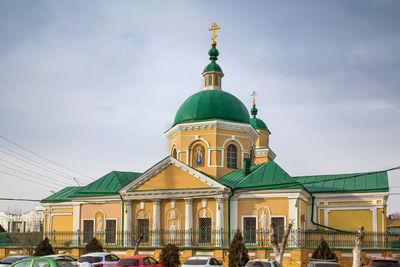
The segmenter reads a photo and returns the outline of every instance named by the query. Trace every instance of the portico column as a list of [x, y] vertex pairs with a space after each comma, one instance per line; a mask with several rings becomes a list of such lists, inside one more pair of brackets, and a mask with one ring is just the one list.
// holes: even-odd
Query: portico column
[[125, 205], [124, 216], [124, 246], [130, 246], [131, 244], [132, 217], [132, 205], [131, 201], [126, 201]]
[[193, 228], [192, 209], [192, 199], [185, 199], [185, 246], [192, 246], [192, 236]]
[[216, 241], [216, 245], [219, 246], [223, 246], [224, 242], [224, 199], [222, 198], [217, 198], [216, 201], [216, 237], [215, 235]]
[[231, 233], [227, 233], [231, 235], [231, 241], [238, 228], [238, 223], [237, 218], [238, 220], [238, 199], [236, 198], [237, 199], [232, 198], [230, 201], [231, 212], [230, 225], [231, 226], [230, 229]]
[[153, 203], [153, 218], [152, 237], [152, 245], [155, 246], [159, 246], [160, 242], [160, 201], [158, 200], [154, 200]]

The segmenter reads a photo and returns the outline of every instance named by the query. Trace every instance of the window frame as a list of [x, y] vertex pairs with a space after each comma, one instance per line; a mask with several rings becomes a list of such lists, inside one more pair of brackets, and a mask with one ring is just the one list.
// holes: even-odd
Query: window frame
[[[205, 148], [201, 143], [200, 145], [199, 143], [194, 145], [191, 153], [192, 155], [192, 166], [195, 167], [204, 167], [205, 165]], [[195, 151], [197, 147], [201, 147], [202, 149], [202, 161], [201, 165], [197, 165], [196, 162]]]
[[[95, 235], [95, 219], [82, 219], [82, 231], [81, 236], [82, 234], [82, 240], [83, 244], [87, 244]], [[85, 230], [85, 221], [90, 221], [94, 224], [92, 224], [93, 228], [92, 229], [92, 233], [91, 237], [88, 237], [88, 240], [85, 240], [85, 233], [88, 233]], [[86, 241], [88, 242], [85, 242]]]
[[146, 221], [148, 222], [147, 229], [145, 229], [145, 231], [142, 241], [144, 243], [148, 243], [150, 240], [150, 219], [146, 218], [143, 219], [139, 218], [137, 219], [136, 220], [136, 225], [137, 227], [136, 228], [138, 232], [140, 230], [139, 225], [139, 221]]
[[[211, 243], [212, 241], [212, 225], [213, 221], [211, 217], [199, 217], [198, 220], [198, 229], [197, 242], [200, 243]], [[201, 220], [204, 219], [210, 220], [210, 225], [209, 229], [202, 229], [201, 226], [200, 220]], [[205, 232], [202, 232], [203, 231]]]
[[[104, 244], [109, 245], [113, 245], [117, 244], [118, 238], [117, 234], [118, 232], [118, 219], [116, 218], [107, 218], [105, 219], [104, 234]], [[115, 221], [115, 231], [114, 235], [115, 237], [114, 241], [116, 242], [106, 242], [107, 240], [108, 235], [107, 234], [107, 221]]]
[[[258, 226], [259, 228], [258, 221], [258, 216], [256, 215], [242, 215], [242, 226], [243, 240], [245, 244], [256, 245], [258, 245]], [[254, 218], [256, 223], [255, 226], [255, 241], [254, 243], [250, 242], [246, 242], [245, 231], [245, 218]]]
[[[227, 168], [232, 169], [238, 169], [238, 151], [239, 153], [238, 148], [236, 144], [230, 143], [226, 148], [226, 164]], [[231, 156], [230, 153], [234, 153], [234, 152], [230, 152], [229, 149], [230, 147], [234, 147], [236, 151], [235, 150], [235, 161], [231, 160], [230, 155], [232, 158], [233, 154]], [[234, 163], [232, 162], [235, 162], [234, 166], [230, 164], [233, 164]]]

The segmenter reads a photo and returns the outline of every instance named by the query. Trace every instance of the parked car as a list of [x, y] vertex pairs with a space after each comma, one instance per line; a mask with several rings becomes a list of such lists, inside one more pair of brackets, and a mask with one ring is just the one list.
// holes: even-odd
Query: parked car
[[90, 253], [82, 255], [79, 260], [77, 266], [78, 267], [114, 267], [119, 260], [119, 257], [112, 253], [104, 252], [93, 252], [95, 253]]
[[75, 265], [73, 266], [76, 266], [78, 262], [78, 259], [75, 258], [69, 255], [65, 254], [54, 254], [50, 255], [42, 256], [42, 257], [58, 259], [70, 261]]
[[10, 256], [5, 258], [0, 261], [0, 267], [7, 267], [16, 262], [22, 259], [29, 258], [31, 257], [29, 256]]
[[200, 267], [217, 266], [222, 267], [223, 265], [223, 264], [214, 258], [210, 257], [191, 257], [187, 259], [181, 267]]
[[369, 257], [371, 256], [367, 257], [361, 265], [361, 266], [370, 267], [400, 267], [400, 265], [398, 261], [396, 259], [388, 257]]
[[117, 263], [115, 267], [161, 267], [165, 267], [164, 264], [163, 264], [151, 257], [147, 256], [131, 256], [133, 257], [124, 258], [120, 259]]
[[308, 262], [307, 267], [340, 267], [340, 264], [336, 262], [327, 260], [326, 261], [322, 260], [310, 260], [312, 261]]
[[26, 258], [12, 264], [11, 267], [75, 267], [71, 261], [67, 260], [50, 258], [44, 258], [40, 257], [42, 258]]
[[246, 263], [245, 267], [278, 267], [279, 265], [277, 261], [269, 259], [252, 259]]

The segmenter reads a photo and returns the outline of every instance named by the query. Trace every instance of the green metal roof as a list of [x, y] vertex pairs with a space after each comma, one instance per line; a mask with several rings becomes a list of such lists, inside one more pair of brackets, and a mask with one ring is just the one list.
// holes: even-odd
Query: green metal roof
[[221, 68], [216, 62], [217, 58], [219, 54], [219, 52], [216, 48], [216, 45], [212, 45], [212, 47], [209, 51], [208, 53], [210, 56], [211, 63], [206, 66], [203, 72], [206, 72], [213, 71], [222, 73], [222, 69]]
[[220, 90], [203, 90], [187, 98], [184, 103], [181, 105], [176, 114], [173, 126], [180, 123], [204, 121], [207, 120], [220, 119], [230, 121], [246, 123], [250, 123], [250, 116], [248, 111], [244, 104], [237, 98], [231, 94]]
[[254, 126], [252, 127], [258, 130], [265, 130], [269, 132], [269, 130], [265, 123], [260, 119], [255, 117], [252, 117], [250, 121], [252, 126]]
[[57, 192], [42, 200], [41, 199], [41, 203], [61, 202], [68, 202], [72, 200], [68, 199], [68, 197], [82, 187], [76, 186], [77, 187], [72, 186], [69, 186]]
[[218, 183], [219, 182], [227, 186], [236, 190], [254, 190], [277, 189], [305, 189], [299, 183], [290, 176], [277, 164], [273, 161], [262, 163], [262, 164], [251, 166], [249, 175], [245, 175], [244, 169], [237, 170], [230, 173], [218, 179]]
[[86, 186], [82, 187], [71, 195], [71, 197], [78, 197], [97, 196], [110, 195], [114, 195], [118, 194], [118, 190], [125, 186], [134, 180], [142, 174], [142, 173], [113, 171]]
[[322, 175], [306, 176], [292, 177], [305, 186], [310, 193], [324, 193], [359, 192], [376, 192], [389, 191], [388, 179], [387, 172], [368, 172], [364, 173], [341, 174], [331, 175]]

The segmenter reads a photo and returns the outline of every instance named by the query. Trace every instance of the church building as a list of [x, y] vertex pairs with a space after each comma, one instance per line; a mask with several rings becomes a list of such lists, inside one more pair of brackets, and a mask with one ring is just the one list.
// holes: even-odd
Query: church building
[[[168, 243], [175, 243], [181, 248], [194, 251], [197, 247], [210, 250], [202, 255], [211, 255], [214, 249], [226, 248], [237, 229], [242, 231], [245, 243], [250, 247], [267, 247], [271, 222], [283, 229], [290, 222], [297, 233], [312, 230], [323, 230], [337, 232], [355, 231], [362, 224], [366, 231], [385, 233], [387, 200], [389, 192], [387, 172], [373, 172], [303, 176], [292, 176], [278, 165], [270, 140], [271, 132], [264, 121], [256, 115], [258, 111], [254, 97], [252, 107], [247, 107], [236, 97], [223, 89], [223, 79], [227, 79], [217, 61], [219, 54], [215, 40], [217, 25], [213, 24], [211, 29], [214, 33], [209, 54], [210, 63], [203, 70], [204, 88], [190, 96], [178, 108], [172, 124], [165, 134], [169, 141], [169, 155], [155, 160], [155, 164], [142, 173], [113, 171], [85, 186], [66, 188], [40, 201], [45, 210], [45, 230], [52, 241], [65, 246], [82, 246], [95, 236], [100, 239], [105, 247], [112, 246], [131, 248], [135, 245], [133, 233], [139, 231], [144, 234], [140, 246], [151, 252]], [[295, 248], [302, 238], [298, 236], [290, 241]], [[377, 235], [373, 241], [377, 244], [381, 241]], [[62, 236], [58, 232], [72, 234]]]

